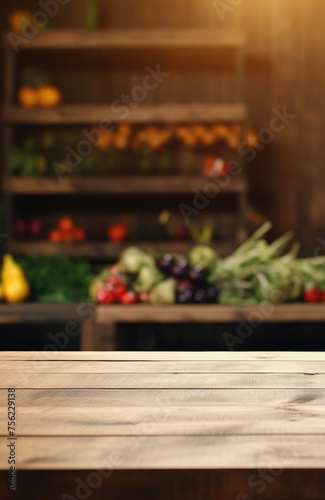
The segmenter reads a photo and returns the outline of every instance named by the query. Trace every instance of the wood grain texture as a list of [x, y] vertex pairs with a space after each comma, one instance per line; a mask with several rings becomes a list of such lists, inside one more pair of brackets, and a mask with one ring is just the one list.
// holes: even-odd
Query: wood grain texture
[[99, 470], [106, 469], [155, 470], [275, 468], [292, 469], [325, 469], [325, 372], [325, 353], [136, 353], [86, 353], [9, 353], [0, 354], [1, 365], [0, 392], [0, 469], [5, 469], [7, 460], [5, 444], [8, 430], [7, 415], [8, 387], [16, 387], [17, 423], [18, 470]]
[[169, 373], [180, 374], [247, 373], [247, 374], [276, 373], [282, 374], [289, 373], [293, 374], [303, 372], [313, 374], [325, 373], [325, 362], [319, 361], [273, 361], [271, 364], [264, 361], [253, 360], [249, 361], [237, 360], [235, 363], [230, 361], [168, 361], [103, 361], [65, 361], [51, 360], [47, 361], [43, 359], [37, 362], [31, 361], [20, 361], [18, 364], [11, 361], [3, 361], [0, 366], [0, 373], [13, 373], [22, 371], [27, 374], [32, 373], [37, 369], [38, 373], [49, 374], [68, 374], [72, 373], [81, 374], [127, 374], [148, 373], [165, 374]]
[[[325, 468], [325, 435], [308, 435], [262, 436], [256, 435], [253, 440], [251, 436], [194, 436], [170, 437], [166, 436], [118, 437], [40, 437], [19, 437], [19, 457], [18, 466], [20, 470], [43, 470], [126, 469], [132, 470], [155, 469], [204, 469], [283, 468], [287, 469], [306, 468]], [[7, 466], [6, 438], [0, 438], [0, 469], [6, 470]]]
[[[27, 407], [41, 406], [55, 408], [73, 408], [78, 407], [91, 408], [103, 408], [108, 411], [113, 407], [146, 407], [151, 405], [160, 407], [179, 406], [189, 407], [198, 406], [204, 407], [209, 406], [229, 406], [233, 407], [246, 405], [255, 407], [263, 405], [271, 407], [288, 408], [294, 408], [298, 405], [302, 408], [312, 406], [323, 406], [325, 402], [325, 393], [323, 389], [230, 389], [223, 389], [109, 389], [54, 389], [50, 391], [45, 389], [17, 389], [17, 395], [20, 405]], [[0, 407], [7, 407], [6, 391], [0, 389]]]
[[[271, 435], [312, 435], [324, 433], [325, 411], [324, 406], [309, 406], [302, 409], [300, 405], [295, 405], [278, 408], [263, 406], [216, 406], [190, 406], [155, 406], [143, 407], [127, 406], [103, 408], [99, 407], [85, 407], [82, 402], [79, 406], [54, 408], [52, 405], [47, 407], [36, 402], [35, 406], [27, 407], [19, 403], [19, 420], [16, 435], [19, 439], [22, 436], [73, 436], [77, 437], [90, 436], [137, 436], [141, 438], [145, 436], [242, 436]], [[8, 433], [8, 423], [1, 418], [0, 423], [0, 436], [6, 437]], [[37, 429], [35, 425], [35, 418], [37, 418]]]
[[[47, 49], [62, 49], [66, 50], [73, 49], [115, 49], [122, 48], [127, 50], [134, 49], [157, 48], [202, 48], [202, 49], [210, 47], [219, 48], [231, 48], [236, 49], [244, 46], [247, 38], [243, 30], [219, 29], [180, 28], [176, 29], [160, 28], [152, 29], [150, 26], [145, 29], [112, 29], [104, 31], [64, 30], [48, 30], [31, 39], [27, 44], [21, 45], [24, 50]], [[3, 42], [6, 46], [10, 46], [7, 37], [3, 37]]]
[[222, 388], [235, 389], [242, 388], [251, 389], [298, 388], [325, 389], [325, 374], [305, 373], [290, 373], [280, 374], [266, 373], [262, 374], [232, 373], [204, 374], [200, 373], [180, 374], [176, 373], [158, 374], [147, 373], [115, 374], [83, 374], [83, 376], [74, 373], [62, 374], [43, 374], [42, 377], [34, 373], [26, 374], [22, 372], [3, 373], [0, 382], [0, 388], [5, 389], [9, 387], [22, 388], [41, 388], [54, 389], [59, 388], [120, 389], [215, 389]]

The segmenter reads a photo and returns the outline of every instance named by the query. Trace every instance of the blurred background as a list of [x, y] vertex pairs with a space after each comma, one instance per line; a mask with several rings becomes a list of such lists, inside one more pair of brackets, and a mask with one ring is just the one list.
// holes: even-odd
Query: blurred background
[[[114, 264], [123, 250], [132, 244], [162, 253], [173, 252], [185, 254], [197, 243], [210, 244], [220, 255], [227, 255], [265, 220], [273, 221], [270, 240], [292, 229], [301, 244], [300, 257], [320, 255], [325, 247], [325, 188], [324, 115], [324, 31], [322, 23], [325, 6], [320, 0], [239, 0], [235, 1], [201, 0], [74, 0], [50, 3], [27, 0], [13, 0], [1, 8], [0, 24], [4, 33], [1, 56], [1, 93], [3, 97], [2, 129], [3, 147], [0, 233], [2, 237], [1, 247], [19, 260], [33, 286], [33, 300], [49, 304], [87, 301], [89, 278], [99, 272], [103, 265]], [[183, 348], [187, 349], [226, 348], [221, 333], [238, 325], [209, 325], [198, 343], [195, 325], [159, 326], [129, 324], [120, 328], [119, 343], [125, 348]], [[19, 310], [0, 326], [6, 334], [1, 337], [1, 349], [43, 348], [48, 340], [49, 325], [54, 317], [44, 316], [45, 325], [39, 321], [40, 311], [28, 313]], [[307, 340], [304, 326], [294, 322], [286, 340], [278, 326], [263, 324], [244, 348], [293, 348], [292, 338], [296, 336], [296, 348], [320, 348], [321, 325], [313, 324], [313, 334]], [[221, 195], [194, 199], [197, 193], [207, 193], [212, 178], [213, 189], [220, 189]], [[69, 349], [80, 349], [80, 342], [78, 336], [69, 343]], [[24, 35], [18, 31], [25, 28], [22, 16], [32, 23]], [[73, 313], [63, 312], [63, 321], [78, 316], [74, 308]], [[82, 260], [69, 266], [62, 258]], [[233, 177], [224, 189], [222, 182], [226, 175]], [[62, 325], [53, 324], [52, 331], [61, 332]], [[237, 167], [237, 175], [228, 173]]]

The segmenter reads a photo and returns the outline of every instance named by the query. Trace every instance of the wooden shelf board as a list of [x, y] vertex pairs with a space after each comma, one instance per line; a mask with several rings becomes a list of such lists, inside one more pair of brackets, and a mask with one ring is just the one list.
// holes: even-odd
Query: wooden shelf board
[[[325, 305], [296, 303], [279, 305], [272, 307], [238, 307], [215, 305], [180, 305], [162, 306], [140, 305], [127, 306], [119, 305], [103, 306], [97, 307], [96, 321], [100, 324], [146, 322], [159, 322], [163, 323], [176, 322], [195, 322], [210, 323], [252, 321], [252, 317], [258, 313], [258, 318], [263, 317], [264, 322], [270, 323], [279, 322], [325, 322]], [[78, 316], [78, 304], [49, 304], [27, 303], [18, 305], [10, 305], [6, 304], [0, 305], [0, 324], [39, 323], [77, 321], [83, 319]]]
[[[130, 113], [128, 120], [131, 123], [142, 123], [153, 122], [170, 123], [193, 122], [197, 121], [202, 122], [243, 122], [247, 120], [248, 114], [248, 109], [245, 103], [240, 103], [212, 104], [189, 103], [181, 104], [172, 104], [142, 105], [135, 109]], [[18, 107], [5, 106], [2, 110], [2, 119], [5, 123], [38, 125], [41, 124], [90, 124], [95, 123], [98, 125], [105, 119], [106, 122], [118, 122], [120, 119], [120, 114], [110, 106], [100, 105], [64, 105], [56, 108], [37, 108], [29, 109]]]
[[79, 321], [82, 319], [78, 313], [78, 304], [50, 304], [30, 303], [18, 304], [20, 305], [2, 304], [0, 306], [0, 324], [38, 323], [57, 322]]
[[[20, 48], [24, 50], [51, 49], [59, 49], [63, 50], [74, 49], [124, 49], [128, 50], [141, 49], [164, 48], [168, 49], [179, 48], [220, 48], [239, 49], [246, 45], [247, 39], [244, 31], [237, 29], [212, 29], [184, 28], [164, 29], [157, 28], [153, 29], [115, 29], [90, 31], [80, 30], [47, 30], [37, 36], [31, 39], [25, 44], [21, 44]], [[3, 35], [3, 43], [6, 48], [11, 48], [11, 44], [7, 33]]]
[[118, 305], [104, 306], [98, 307], [96, 321], [101, 324], [111, 323], [156, 322], [168, 323], [179, 322], [228, 323], [243, 321], [245, 322], [262, 321], [270, 323], [277, 322], [325, 322], [325, 305], [317, 304], [310, 304], [296, 303], [294, 304], [287, 304], [264, 307], [263, 306], [253, 307], [237, 307], [217, 305], [174, 305], [168, 306], [132, 305], [128, 306]]
[[232, 193], [243, 194], [248, 192], [248, 182], [246, 176], [242, 175], [237, 177], [223, 179], [221, 178], [216, 178], [177, 176], [167, 176], [147, 177], [143, 176], [107, 177], [75, 177], [67, 175], [62, 180], [62, 182], [56, 179], [47, 178], [7, 177], [3, 179], [3, 191], [5, 194], [28, 195], [71, 195], [94, 194], [182, 194], [190, 194], [194, 189], [203, 190], [210, 183], [216, 184], [220, 189], [220, 194], [225, 193]]
[[[196, 244], [192, 242], [164, 241], [162, 242], [138, 242], [130, 241], [123, 243], [97, 242], [63, 243], [54, 243], [46, 241], [30, 241], [8, 240], [5, 245], [6, 251], [18, 256], [23, 256], [33, 254], [45, 256], [66, 255], [72, 257], [79, 257], [104, 260], [107, 259], [117, 259], [122, 252], [128, 247], [134, 245], [145, 250], [151, 250], [158, 253], [159, 252], [165, 253], [172, 252], [187, 255]], [[229, 255], [239, 245], [233, 240], [225, 240], [227, 241], [216, 242], [211, 245], [221, 256]]]

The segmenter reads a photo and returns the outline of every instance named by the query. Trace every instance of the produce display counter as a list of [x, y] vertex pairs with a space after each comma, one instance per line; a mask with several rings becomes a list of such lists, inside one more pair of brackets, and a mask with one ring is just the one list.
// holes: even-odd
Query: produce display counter
[[96, 351], [101, 350], [117, 350], [117, 324], [122, 323], [197, 323], [227, 323], [248, 322], [253, 325], [264, 323], [325, 322], [325, 304], [313, 304], [301, 303], [261, 306], [248, 307], [213, 305], [177, 305], [163, 306], [143, 305], [139, 304], [126, 306], [122, 305], [98, 306], [87, 305], [80, 309], [81, 304], [76, 303], [66, 304], [48, 304], [27, 303], [16, 305], [0, 305], [0, 325], [31, 323], [63, 323], [73, 321], [79, 322], [81, 326], [80, 350]]
[[[102, 306], [97, 308], [96, 319], [97, 328], [89, 328], [81, 330], [83, 336], [82, 343], [90, 350], [116, 350], [117, 333], [116, 328], [117, 323], [184, 323], [188, 322], [207, 323], [225, 323], [248, 322], [252, 324], [291, 322], [325, 322], [325, 304], [292, 303], [294, 304], [286, 304], [248, 307], [213, 305], [174, 305], [168, 306], [134, 305], [125, 306], [119, 305]], [[106, 329], [99, 327], [105, 325]]]

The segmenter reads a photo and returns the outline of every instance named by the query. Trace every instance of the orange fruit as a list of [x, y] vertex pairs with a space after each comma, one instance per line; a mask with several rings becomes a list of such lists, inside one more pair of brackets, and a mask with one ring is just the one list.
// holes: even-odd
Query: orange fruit
[[19, 104], [23, 107], [28, 108], [32, 108], [37, 106], [38, 104], [38, 91], [32, 87], [30, 86], [24, 86], [22, 87], [21, 87], [18, 93], [18, 98]]
[[16, 33], [22, 33], [24, 27], [26, 23], [26, 19], [30, 22], [32, 22], [33, 16], [31, 12], [26, 10], [15, 10], [17, 11], [12, 12], [9, 17], [9, 26], [12, 31]]
[[48, 240], [54, 243], [57, 243], [62, 241], [60, 232], [56, 229], [51, 231], [50, 232], [48, 235]]
[[54, 86], [50, 85], [42, 85], [37, 89], [38, 105], [41, 107], [47, 108], [51, 107], [55, 107], [59, 106], [62, 101], [62, 94], [60, 90]]
[[75, 228], [75, 226], [74, 222], [72, 218], [67, 216], [63, 216], [65, 217], [61, 217], [58, 223], [58, 229], [61, 231], [67, 232], [68, 231], [72, 232]]
[[76, 241], [84, 241], [86, 238], [86, 233], [84, 229], [80, 228], [75, 228], [73, 232], [73, 236]]

